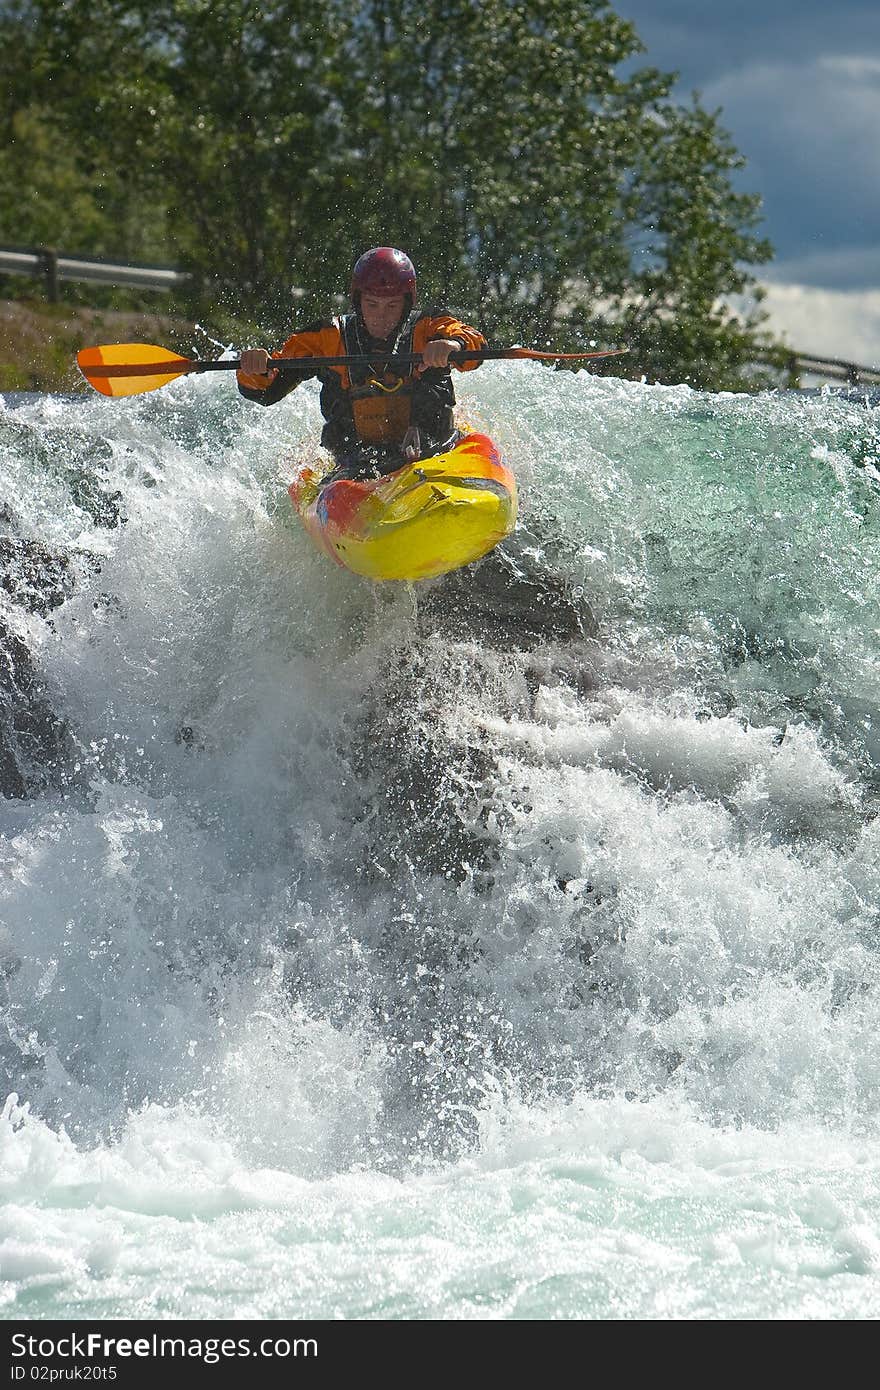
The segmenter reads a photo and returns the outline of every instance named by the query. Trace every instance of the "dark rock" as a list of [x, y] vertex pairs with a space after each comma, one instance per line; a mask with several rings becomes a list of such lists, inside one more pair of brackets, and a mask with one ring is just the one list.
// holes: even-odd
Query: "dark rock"
[[22, 798], [39, 788], [58, 783], [68, 759], [68, 735], [65, 723], [56, 716], [46, 696], [45, 686], [38, 676], [26, 644], [0, 619], [0, 796]]
[[0, 538], [0, 587], [13, 597], [15, 601], [30, 611], [45, 616], [68, 597], [73, 587], [69, 556], [53, 554], [44, 544], [36, 540], [4, 536]]
[[520, 555], [498, 548], [482, 560], [418, 590], [419, 621], [422, 630], [438, 630], [460, 640], [477, 640], [483, 645], [503, 649], [528, 650], [545, 643], [566, 643], [596, 635], [597, 623], [585, 599], [563, 579]]

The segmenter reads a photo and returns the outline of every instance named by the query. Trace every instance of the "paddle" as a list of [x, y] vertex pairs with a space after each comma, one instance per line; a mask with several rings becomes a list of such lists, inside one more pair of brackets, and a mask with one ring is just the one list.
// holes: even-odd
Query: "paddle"
[[[122, 397], [153, 391], [185, 374], [238, 369], [239, 360], [203, 361], [189, 359], [157, 346], [141, 344], [113, 344], [81, 349], [77, 356], [77, 364], [84, 377], [94, 389], [107, 396]], [[624, 354], [628, 348], [580, 353], [539, 352], [521, 347], [499, 349], [467, 350], [452, 353], [449, 360], [454, 363], [512, 359], [567, 361], [604, 358]], [[323, 368], [342, 366], [365, 366], [380, 360], [376, 354], [329, 357], [270, 359], [269, 370], [314, 372]], [[389, 365], [414, 363], [422, 359], [421, 353], [402, 353], [381, 360]]]

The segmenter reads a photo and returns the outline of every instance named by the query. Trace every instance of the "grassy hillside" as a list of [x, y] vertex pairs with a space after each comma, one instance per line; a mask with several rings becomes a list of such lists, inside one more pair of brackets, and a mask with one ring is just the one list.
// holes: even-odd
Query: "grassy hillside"
[[92, 309], [61, 304], [52, 306], [37, 300], [0, 301], [0, 391], [33, 390], [76, 392], [89, 390], [75, 365], [75, 354], [82, 346], [118, 342], [144, 342], [155, 343], [189, 355], [195, 348], [194, 325], [162, 314]]

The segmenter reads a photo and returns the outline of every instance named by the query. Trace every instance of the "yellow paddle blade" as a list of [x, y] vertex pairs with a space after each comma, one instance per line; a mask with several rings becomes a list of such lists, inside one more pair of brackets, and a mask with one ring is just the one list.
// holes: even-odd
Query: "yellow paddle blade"
[[77, 365], [85, 378], [94, 389], [107, 396], [118, 397], [150, 392], [192, 369], [193, 363], [188, 359], [158, 346], [143, 344], [112, 344], [81, 349], [77, 355]]

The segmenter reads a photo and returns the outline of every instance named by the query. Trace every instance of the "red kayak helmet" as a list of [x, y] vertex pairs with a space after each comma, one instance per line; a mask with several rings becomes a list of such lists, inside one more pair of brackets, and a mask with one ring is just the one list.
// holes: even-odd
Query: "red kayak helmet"
[[350, 290], [352, 302], [358, 307], [360, 294], [365, 292], [384, 298], [393, 298], [399, 295], [410, 296], [410, 308], [416, 299], [416, 273], [412, 261], [403, 251], [390, 247], [378, 247], [366, 251], [357, 261], [353, 269]]

